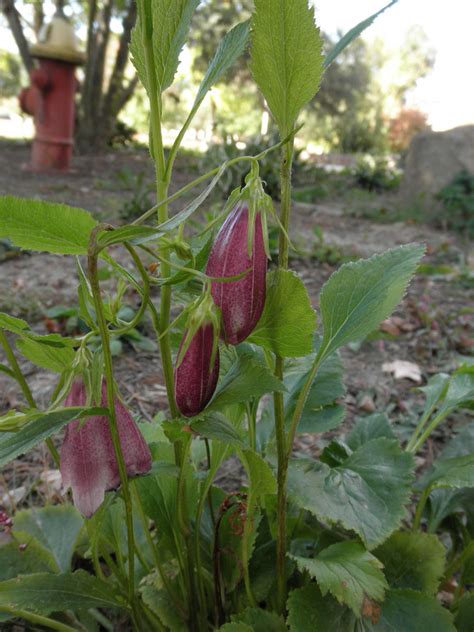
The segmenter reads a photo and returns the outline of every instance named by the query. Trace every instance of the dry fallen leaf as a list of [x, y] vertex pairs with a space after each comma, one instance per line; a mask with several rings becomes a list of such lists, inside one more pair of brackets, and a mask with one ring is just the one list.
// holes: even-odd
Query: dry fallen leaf
[[420, 366], [412, 362], [400, 360], [396, 360], [389, 363], [384, 363], [382, 366], [382, 371], [393, 374], [395, 379], [409, 379], [417, 383], [421, 383], [422, 379]]

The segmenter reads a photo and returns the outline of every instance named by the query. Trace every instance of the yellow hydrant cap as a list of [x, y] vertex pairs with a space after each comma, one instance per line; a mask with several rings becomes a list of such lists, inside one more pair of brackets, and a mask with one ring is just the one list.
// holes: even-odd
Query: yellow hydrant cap
[[78, 42], [72, 25], [62, 13], [58, 12], [49, 23], [43, 26], [39, 35], [39, 42], [31, 46], [30, 49], [32, 56], [37, 57], [53, 59], [69, 62], [75, 64], [82, 64], [85, 60], [85, 54], [78, 49]]

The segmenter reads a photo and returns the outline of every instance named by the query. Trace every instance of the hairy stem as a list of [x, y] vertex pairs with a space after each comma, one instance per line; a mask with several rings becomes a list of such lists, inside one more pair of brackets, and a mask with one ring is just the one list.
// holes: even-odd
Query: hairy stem
[[[285, 610], [286, 598], [286, 539], [287, 471], [288, 467], [287, 444], [285, 429], [285, 417], [283, 396], [282, 392], [274, 392], [275, 427], [278, 465], [277, 470], [277, 515], [278, 519], [277, 534], [276, 568], [277, 578], [277, 611], [282, 614]], [[280, 219], [283, 230], [280, 230], [279, 243], [279, 268], [288, 269], [289, 242], [287, 238], [291, 209], [291, 172], [293, 153], [293, 139], [282, 148], [280, 177], [281, 187], [281, 206]], [[276, 355], [275, 364], [275, 375], [279, 380], [283, 380], [284, 368], [284, 359]]]
[[104, 373], [106, 384], [107, 405], [109, 410], [108, 421], [118, 467], [126, 513], [128, 554], [128, 577], [129, 600], [132, 605], [135, 597], [134, 583], [134, 560], [135, 550], [132, 505], [127, 473], [120, 442], [115, 413], [115, 392], [112, 357], [110, 347], [109, 332], [104, 312], [98, 276], [97, 257], [94, 251], [95, 243], [95, 235], [93, 232], [88, 257], [88, 265], [89, 277], [97, 318], [97, 322], [102, 344], [104, 363]]
[[[22, 391], [26, 400], [32, 408], [36, 408], [36, 404], [34, 398], [20, 367], [9, 342], [3, 330], [0, 329], [0, 343], [3, 348], [8, 361], [12, 369], [14, 376]], [[56, 467], [60, 468], [60, 456], [51, 438], [49, 436], [45, 442], [55, 463]]]

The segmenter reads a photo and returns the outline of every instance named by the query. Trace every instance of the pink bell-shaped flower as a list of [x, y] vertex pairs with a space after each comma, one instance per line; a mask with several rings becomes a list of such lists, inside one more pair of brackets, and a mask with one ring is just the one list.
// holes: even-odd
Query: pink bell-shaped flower
[[[71, 487], [74, 504], [85, 517], [89, 518], [97, 511], [104, 499], [105, 491], [116, 489], [120, 483], [120, 478], [107, 416], [97, 416], [81, 420], [75, 420], [68, 424], [60, 455], [61, 459], [60, 469], [64, 488]], [[117, 397], [115, 403], [115, 414], [122, 451], [128, 475], [144, 474], [151, 469], [152, 461], [149, 449], [135, 422], [126, 408]], [[82, 382], [76, 381], [65, 401], [65, 406], [83, 406], [87, 402], [86, 390]], [[106, 388], [103, 382], [101, 406], [106, 406]]]

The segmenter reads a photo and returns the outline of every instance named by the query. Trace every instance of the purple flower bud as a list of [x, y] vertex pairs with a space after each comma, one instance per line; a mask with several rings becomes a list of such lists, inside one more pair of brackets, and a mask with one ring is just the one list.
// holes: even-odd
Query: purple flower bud
[[267, 260], [265, 248], [261, 214], [256, 212], [253, 234], [251, 256], [249, 256], [249, 208], [243, 200], [235, 206], [226, 219], [216, 237], [207, 265], [206, 274], [212, 277], [227, 277], [241, 274], [248, 270], [247, 274], [240, 279], [228, 282], [212, 282], [212, 296], [215, 303], [221, 310], [222, 318], [221, 336], [225, 342], [235, 345], [246, 339], [254, 329], [261, 315], [265, 303]]
[[[103, 502], [105, 491], [116, 489], [120, 483], [120, 477], [107, 417], [98, 416], [73, 421], [68, 424], [61, 451], [61, 474], [64, 487], [71, 487], [75, 506], [85, 517], [90, 518], [97, 510]], [[152, 463], [150, 451], [136, 424], [125, 406], [117, 398], [115, 402], [115, 414], [122, 451], [128, 475], [144, 474], [150, 470]], [[85, 388], [82, 382], [75, 382], [65, 402], [65, 406], [84, 406], [87, 398]], [[102, 406], [106, 407], [107, 403], [105, 383], [102, 383]]]
[[[219, 374], [219, 351], [215, 347], [215, 331], [212, 322], [207, 322], [199, 327], [192, 338], [180, 362], [179, 361], [175, 370], [175, 399], [180, 412], [187, 417], [195, 416], [202, 411], [210, 400], [215, 390]], [[186, 338], [186, 331], [180, 346], [180, 351]], [[178, 360], [181, 353], [178, 352]], [[212, 357], [214, 353], [214, 361]]]

